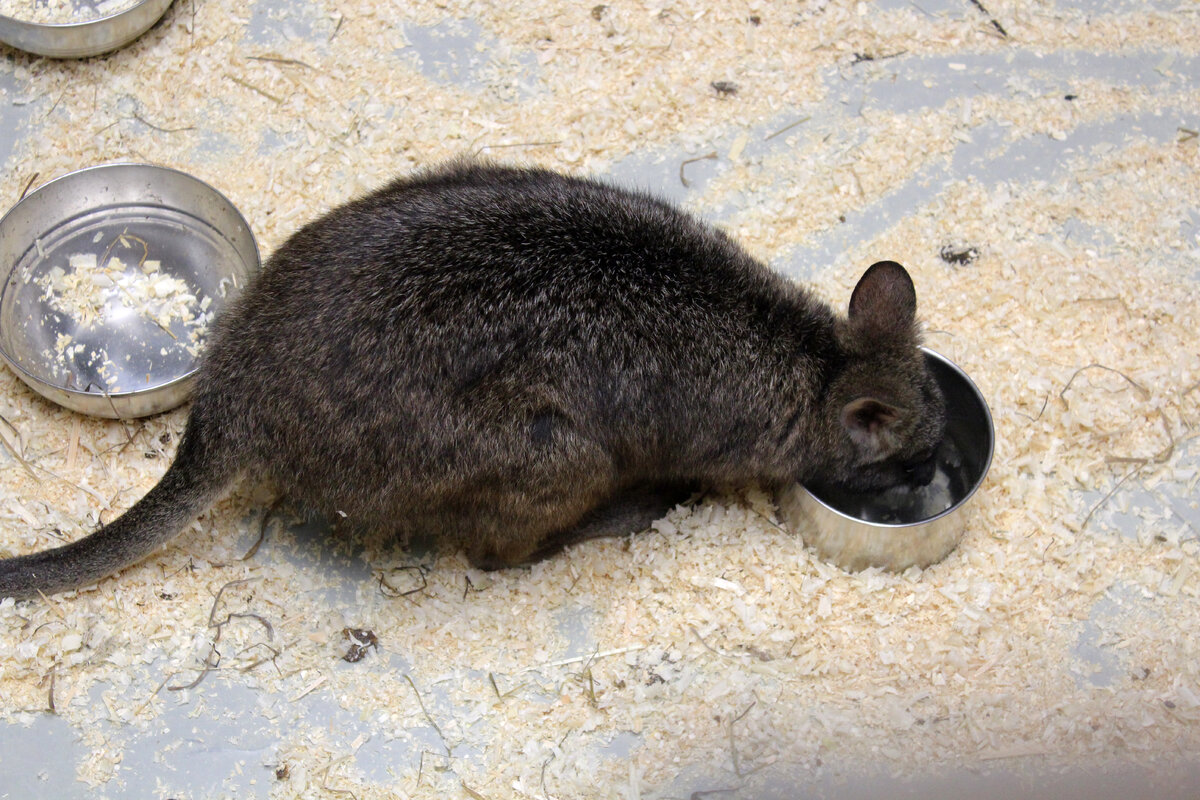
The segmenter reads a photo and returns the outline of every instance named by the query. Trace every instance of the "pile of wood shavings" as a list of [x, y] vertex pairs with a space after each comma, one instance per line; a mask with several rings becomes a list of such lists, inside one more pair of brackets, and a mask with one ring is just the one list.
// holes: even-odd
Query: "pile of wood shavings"
[[[0, 605], [0, 695], [9, 724], [36, 724], [51, 703], [88, 748], [74, 770], [88, 783], [116, 793], [130, 741], [161, 736], [160, 760], [171, 764], [179, 742], [161, 731], [174, 714], [223, 719], [222, 693], [248, 688], [274, 752], [238, 766], [273, 797], [330, 796], [685, 796], [694, 790], [756, 787], [880, 765], [897, 776], [956, 766], [1085, 766], [1121, 760], [1166, 764], [1200, 747], [1196, 524], [1167, 503], [1150, 512], [1113, 487], [1195, 497], [1200, 406], [1200, 328], [1194, 229], [1183, 224], [1199, 203], [1197, 142], [1184, 131], [1168, 142], [1135, 133], [1102, 149], [1078, 149], [1051, 179], [951, 182], [818, 272], [818, 290], [841, 307], [863, 266], [880, 257], [901, 258], [915, 275], [928, 343], [958, 361], [981, 386], [997, 420], [997, 457], [961, 549], [925, 572], [846, 574], [817, 560], [776, 523], [765, 496], [710, 497], [629, 540], [589, 544], [531, 570], [482, 576], [453, 555], [423, 562], [370, 539], [361, 557], [345, 539], [317, 548], [275, 528], [256, 557], [244, 561], [271, 493], [246, 486], [204, 515], [165, 551], [97, 588], [45, 602]], [[416, 3], [402, 10], [314, 3], [276, 16], [268, 30], [310, 29], [314, 43], [294, 50], [281, 35], [249, 36], [246, 13], [229, 2], [176, 3], [162, 26], [107, 61], [6, 61], [39, 128], [12, 157], [0, 185], [5, 197], [82, 165], [131, 157], [181, 166], [220, 187], [253, 223], [266, 254], [307, 218], [398, 173], [466, 151], [527, 159], [572, 172], [599, 172], [635, 150], [704, 155], [717, 140], [747, 143], [718, 151], [718, 174], [691, 203], [701, 212], [719, 211], [740, 241], [783, 268], [792, 254], [951, 154], [983, 125], [1000, 124], [1010, 144], [1061, 137], [1117, 114], [1197, 107], [1197, 87], [1175, 80], [1163, 91], [1079, 79], [1074, 102], [1022, 86], [901, 114], [873, 111], [832, 119], [823, 74], [883, 82], [909, 58], [971, 52], [1154, 49], [1168, 36], [1179, 54], [1196, 54], [1197, 27], [1155, 10], [1085, 17], [1042, 3], [989, 3], [1008, 39], [968, 6], [956, 17], [837, 1], [722, 11], [696, 6], [522, 4], [520, 13]], [[182, 428], [184, 411], [126, 424], [84, 419], [39, 401], [8, 372], [0, 373], [0, 553], [40, 550], [109, 521], [158, 480]], [[498, 43], [473, 89], [444, 84], [396, 53], [401, 25], [432, 27], [454, 18], [475, 18]], [[372, 630], [379, 647], [354, 665], [344, 662], [346, 627]], [[1076, 655], [1086, 623], [1098, 626], [1109, 675]], [[246, 796], [245, 784], [232, 771], [212, 793]], [[938, 257], [948, 243], [978, 255], [960, 266]], [[522, 85], [526, 52], [539, 64], [533, 85]], [[333, 562], [358, 565], [354, 579], [329, 568]], [[711, 81], [736, 82], [737, 94], [714, 92]], [[336, 726], [324, 719], [326, 703], [343, 712]]]
[[78, 254], [68, 257], [69, 273], [56, 266], [35, 282], [45, 290], [43, 299], [84, 327], [90, 327], [105, 316], [105, 309], [110, 303], [137, 311], [166, 329], [176, 320], [186, 325], [199, 324], [194, 306], [203, 312], [211, 303], [210, 297], [198, 302], [185, 281], [159, 272], [160, 262], [148, 259], [137, 272], [133, 271], [116, 256], [109, 259], [102, 268], [98, 268], [94, 254]]
[[[67, 256], [67, 267], [55, 265], [32, 280], [43, 291], [42, 302], [66, 317], [73, 329], [90, 329], [102, 324], [114, 326], [131, 312], [167, 332], [173, 340], [172, 349], [178, 349], [193, 357], [197, 356], [207, 336], [208, 326], [213, 317], [210, 297], [196, 298], [187, 282], [164, 271], [160, 261], [143, 257], [138, 264], [126, 264], [118, 254], [110, 254], [114, 245], [131, 248], [136, 237], [122, 235], [115, 238], [100, 259], [96, 253], [74, 253]], [[53, 376], [65, 382], [70, 376], [72, 363], [81, 357], [90, 365], [101, 363], [97, 371], [110, 391], [122, 390], [116, 382], [119, 372], [104, 347], [89, 348], [69, 334], [59, 333], [51, 352], [45, 354]], [[173, 324], [187, 331], [182, 340], [171, 331]], [[165, 357], [171, 351], [164, 345], [158, 354]], [[101, 241], [102, 234], [97, 234], [94, 243]]]

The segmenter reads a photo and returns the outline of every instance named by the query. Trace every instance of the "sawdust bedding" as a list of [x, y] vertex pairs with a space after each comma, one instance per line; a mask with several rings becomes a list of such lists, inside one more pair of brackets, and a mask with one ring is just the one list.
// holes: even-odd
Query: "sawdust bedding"
[[[818, 560], [776, 522], [770, 499], [757, 492], [706, 498], [627, 540], [592, 543], [526, 571], [478, 574], [459, 556], [408, 556], [369, 536], [362, 551], [343, 536], [313, 551], [293, 529], [273, 523], [260, 552], [246, 559], [271, 493], [247, 484], [202, 516], [169, 548], [100, 586], [44, 601], [0, 604], [0, 716], [15, 726], [54, 712], [82, 739], [87, 755], [70, 768], [99, 792], [120, 792], [125, 745], [180, 705], [203, 717], [224, 690], [251, 688], [278, 742], [270, 762], [238, 764], [273, 796], [647, 797], [793, 781], [873, 767], [901, 776], [954, 767], [1054, 768], [1127, 761], [1164, 767], [1200, 749], [1200, 663], [1196, 507], [1200, 374], [1200, 306], [1194, 209], [1200, 208], [1196, 134], [1184, 124], [1164, 138], [1133, 128], [1112, 143], [1068, 149], [1049, 178], [951, 181], [816, 272], [819, 292], [841, 305], [862, 267], [877, 257], [900, 257], [915, 274], [929, 344], [957, 360], [983, 388], [997, 421], [996, 457], [966, 539], [946, 561], [920, 572], [847, 574]], [[1051, 3], [992, 2], [933, 14], [916, 5], [821, 2], [714, 9], [690, 2], [579, 7], [523, 2], [519, 13], [470, 4], [301, 3], [252, 36], [240, 3], [179, 1], [145, 38], [108, 59], [54, 63], [7, 52], [0, 69], [13, 75], [32, 122], [4, 170], [0, 194], [7, 199], [68, 170], [112, 159], [148, 160], [184, 168], [222, 189], [252, 222], [266, 254], [305, 219], [394, 175], [466, 151], [601, 174], [631, 151], [702, 157], [720, 140], [714, 177], [687, 200], [775, 265], [929, 167], [942, 164], [983, 125], [1001, 125], [1003, 145], [1065, 139], [1082, 126], [1198, 105], [1197, 87], [1171, 68], [1197, 52], [1196, 7], [1092, 15], [1057, 11]], [[37, 399], [6, 371], [0, 374], [0, 554], [28, 553], [80, 535], [119, 514], [157, 480], [172, 454], [185, 410], [131, 423], [84, 419]], [[817, 112], [830, 91], [821, 74], [885, 82], [911, 58], [966, 53], [1159, 51], [1167, 31], [1173, 44], [1154, 89], [1086, 78], [1051, 94], [1016, 85], [899, 114], [861, 109], [852, 126]], [[466, 87], [446, 83], [403, 55], [402, 24], [430, 28], [463, 17], [479, 21], [489, 46]], [[412, 757], [383, 773], [362, 761], [371, 741], [401, 743]], [[1097, 625], [1109, 675], [1076, 653], [1084, 624]], [[344, 729], [303, 713], [318, 698], [348, 713]], [[360, 565], [354, 582], [327, 567], [332, 562]], [[605, 756], [605, 746], [633, 738], [627, 756]], [[1121, 611], [1096, 620], [1100, 603]], [[303, 46], [281, 32], [307, 31]], [[584, 620], [581, 638], [563, 620]]]

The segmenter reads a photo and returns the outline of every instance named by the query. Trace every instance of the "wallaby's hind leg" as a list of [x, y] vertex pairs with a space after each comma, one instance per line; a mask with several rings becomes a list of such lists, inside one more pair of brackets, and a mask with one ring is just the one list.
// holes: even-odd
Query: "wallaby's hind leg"
[[501, 547], [482, 543], [466, 549], [468, 558], [473, 567], [489, 571], [535, 563], [557, 554], [567, 547], [590, 539], [626, 535], [646, 529], [677, 505], [689, 499], [699, 487], [683, 484], [650, 484], [636, 486], [617, 493], [586, 512], [573, 527], [547, 533], [532, 548], [526, 538], [507, 538]]
[[587, 513], [575, 527], [548, 536], [523, 563], [530, 564], [555, 555], [565, 548], [591, 539], [626, 535], [647, 529], [655, 521], [662, 518], [677, 505], [686, 501], [695, 493], [697, 487], [678, 484], [636, 486], [619, 493]]

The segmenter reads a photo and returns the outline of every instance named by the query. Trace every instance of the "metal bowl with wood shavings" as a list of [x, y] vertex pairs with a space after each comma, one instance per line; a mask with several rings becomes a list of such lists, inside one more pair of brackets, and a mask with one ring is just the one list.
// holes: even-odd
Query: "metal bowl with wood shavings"
[[[164, 15], [173, 0], [144, 0], [131, 4], [100, 0], [69, 0], [77, 12], [80, 21], [51, 22], [37, 22], [0, 14], [0, 42], [32, 54], [56, 58], [84, 58], [99, 55], [124, 47], [145, 33]], [[106, 8], [116, 8], [110, 13]]]
[[975, 383], [948, 358], [925, 348], [926, 362], [946, 397], [947, 434], [937, 454], [937, 466], [932, 482], [921, 488], [898, 487], [876, 495], [792, 485], [779, 495], [780, 516], [823, 558], [853, 572], [873, 566], [900, 572], [912, 566], [925, 567], [944, 559], [960, 541], [971, 513], [972, 499], [987, 474], [994, 450], [994, 429], [990, 409]]
[[212, 186], [175, 169], [143, 164], [111, 164], [82, 169], [49, 182], [22, 199], [0, 221], [0, 354], [16, 375], [42, 396], [70, 409], [99, 417], [132, 418], [163, 412], [187, 400], [193, 383], [197, 358], [207, 339], [210, 323], [259, 267], [258, 249], [249, 226], [234, 206]]

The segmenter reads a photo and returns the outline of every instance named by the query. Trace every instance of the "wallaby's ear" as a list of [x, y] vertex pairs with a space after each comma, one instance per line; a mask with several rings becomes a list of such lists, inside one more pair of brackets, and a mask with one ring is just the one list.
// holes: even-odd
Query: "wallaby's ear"
[[876, 330], [899, 330], [909, 328], [916, 322], [916, 297], [914, 284], [904, 267], [893, 261], [880, 261], [868, 268], [853, 291], [849, 304], [849, 318], [857, 324]]
[[847, 403], [841, 411], [841, 421], [853, 441], [870, 457], [884, 456], [892, 451], [895, 445], [894, 426], [901, 416], [901, 409], [893, 405], [872, 397], [860, 397]]

